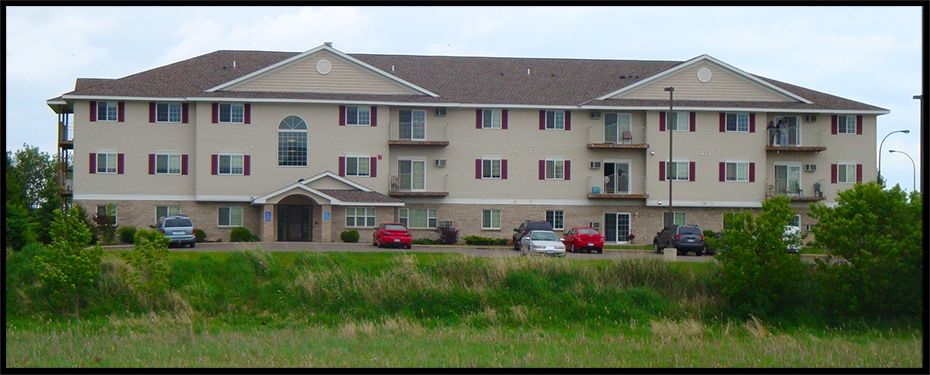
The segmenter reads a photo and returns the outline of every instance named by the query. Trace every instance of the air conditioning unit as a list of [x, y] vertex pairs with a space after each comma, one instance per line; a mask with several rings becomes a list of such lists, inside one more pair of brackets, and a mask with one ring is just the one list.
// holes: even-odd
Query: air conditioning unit
[[590, 227], [599, 230], [600, 228], [600, 222], [589, 222], [588, 225]]
[[816, 164], [805, 164], [804, 169], [807, 172], [815, 172], [817, 168]]
[[446, 159], [435, 159], [434, 161], [434, 165], [437, 167], [445, 167], [446, 165]]
[[447, 109], [444, 107], [440, 107], [435, 109], [435, 116], [440, 117], [444, 117], [446, 114]]
[[805, 115], [805, 121], [808, 123], [815, 123], [817, 120], [817, 116], [812, 114], [808, 114], [810, 115]]
[[592, 169], [600, 169], [601, 167], [601, 162], [599, 161], [591, 161], [589, 164], [589, 168]]
[[453, 221], [446, 221], [444, 220], [439, 222], [439, 227], [448, 228], [452, 228], [453, 226]]
[[590, 113], [590, 117], [593, 119], [597, 119], [601, 118], [601, 112], [599, 111], [593, 111]]

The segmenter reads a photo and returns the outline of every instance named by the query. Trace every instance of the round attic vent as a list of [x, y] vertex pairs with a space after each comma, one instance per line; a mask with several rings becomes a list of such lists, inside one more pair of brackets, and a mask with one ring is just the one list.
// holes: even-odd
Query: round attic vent
[[697, 75], [698, 80], [703, 83], [709, 82], [711, 80], [712, 74], [711, 70], [705, 67], [703, 67], [698, 70]]
[[330, 72], [332, 68], [332, 64], [329, 60], [323, 59], [322, 59], [318, 61], [316, 65], [316, 69], [319, 73], [324, 75], [329, 73]]

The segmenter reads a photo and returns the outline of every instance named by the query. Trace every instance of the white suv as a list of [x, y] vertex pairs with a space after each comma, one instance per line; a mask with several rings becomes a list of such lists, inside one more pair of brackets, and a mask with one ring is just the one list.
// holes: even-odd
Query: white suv
[[159, 222], [158, 231], [160, 232], [170, 239], [169, 247], [172, 245], [188, 245], [193, 249], [195, 246], [195, 239], [193, 223], [189, 217], [182, 215], [172, 216], [162, 217]]

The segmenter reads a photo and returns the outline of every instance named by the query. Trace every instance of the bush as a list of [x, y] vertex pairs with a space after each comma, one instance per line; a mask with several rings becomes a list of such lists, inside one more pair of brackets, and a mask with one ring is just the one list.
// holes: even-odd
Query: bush
[[251, 233], [247, 228], [241, 227], [236, 227], [231, 230], [230, 235], [230, 242], [255, 242], [259, 240], [258, 237]]
[[199, 228], [195, 228], [197, 229], [194, 229], [195, 240], [197, 243], [201, 243], [205, 241], [207, 235], [206, 235], [205, 231]]
[[417, 238], [412, 241], [413, 244], [420, 245], [432, 245], [443, 244], [438, 240], [436, 240], [428, 238]]
[[65, 310], [70, 307], [74, 309], [76, 315], [88, 297], [94, 294], [96, 284], [99, 279], [101, 259], [103, 252], [99, 245], [92, 248], [87, 247], [91, 240], [91, 231], [83, 222], [77, 210], [71, 209], [67, 214], [57, 211], [49, 229], [49, 234], [52, 239], [48, 255], [37, 255], [34, 260], [39, 283], [38, 288], [51, 308]]
[[456, 244], [458, 242], [458, 238], [459, 230], [453, 227], [440, 226], [434, 230], [439, 234], [438, 243], [450, 245]]
[[139, 298], [142, 306], [154, 307], [164, 300], [169, 288], [170, 265], [167, 259], [169, 253], [168, 248], [170, 240], [157, 230], [148, 230], [142, 229], [135, 233], [133, 250], [126, 255], [127, 262], [134, 267], [134, 271], [130, 283], [139, 294]]
[[133, 240], [136, 233], [136, 228], [134, 227], [123, 226], [118, 229], [119, 238], [121, 243], [128, 244], [133, 243]]
[[502, 246], [507, 245], [509, 239], [504, 239], [492, 238], [477, 236], [465, 236], [463, 239], [467, 245], [495, 246]]
[[350, 243], [356, 243], [360, 240], [360, 235], [358, 231], [353, 229], [354, 230], [344, 230], [340, 235], [340, 237], [343, 242]]

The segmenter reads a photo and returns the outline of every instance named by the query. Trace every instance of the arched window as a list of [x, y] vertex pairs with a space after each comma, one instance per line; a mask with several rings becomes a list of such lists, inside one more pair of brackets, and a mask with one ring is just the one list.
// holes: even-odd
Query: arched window
[[279, 124], [278, 139], [278, 166], [307, 166], [308, 162], [308, 155], [307, 151], [308, 147], [307, 135], [308, 131], [306, 122], [298, 116], [291, 115], [283, 119]]

